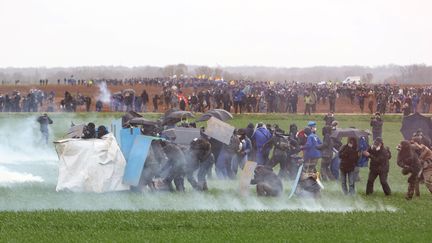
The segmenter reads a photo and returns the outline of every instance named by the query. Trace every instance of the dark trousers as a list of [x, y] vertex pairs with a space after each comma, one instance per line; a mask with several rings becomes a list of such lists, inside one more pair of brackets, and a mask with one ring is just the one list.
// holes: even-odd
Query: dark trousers
[[305, 114], [311, 115], [311, 104], [305, 104], [305, 108], [304, 115], [307, 115]]
[[422, 169], [420, 164], [414, 164], [409, 167], [405, 168], [403, 168], [401, 172], [402, 172], [403, 175], [410, 175], [408, 179], [408, 190], [406, 195], [406, 199], [411, 199], [413, 196], [415, 192], [416, 196], [420, 196], [419, 185], [419, 174], [421, 170]]
[[412, 198], [415, 192], [416, 196], [420, 196], [419, 186], [418, 173], [416, 173], [412, 172], [408, 179], [408, 190], [406, 195], [406, 199], [412, 199]]
[[284, 179], [288, 177], [288, 159], [287, 155], [285, 151], [274, 151], [272, 158], [265, 164], [272, 168], [273, 168], [278, 164], [280, 164], [280, 170], [278, 175], [280, 178], [284, 178]]
[[295, 102], [291, 102], [292, 112], [293, 113], [297, 113], [297, 103]]
[[382, 131], [380, 132], [372, 132], [373, 134], [372, 133], [373, 137], [373, 141], [374, 139], [374, 142], [377, 137], [381, 137], [382, 139]]
[[385, 195], [389, 195], [391, 194], [391, 190], [388, 184], [387, 180], [388, 172], [383, 172], [371, 170], [369, 172], [366, 190], [366, 194], [372, 194], [373, 192], [373, 188], [375, 179], [379, 176], [380, 182]]
[[322, 157], [321, 162], [321, 167], [320, 169], [321, 177], [323, 180], [324, 181], [330, 180], [334, 180], [334, 178], [331, 171], [330, 167], [332, 160], [332, 158], [330, 157]]
[[331, 101], [329, 102], [330, 106], [329, 109], [330, 107], [330, 111], [334, 113], [335, 111], [335, 101]]
[[[340, 176], [341, 174], [341, 179], [342, 189], [345, 195], [354, 195], [355, 193], [355, 184], [354, 171], [349, 172], [345, 172], [341, 171]], [[347, 181], [348, 183], [348, 187], [347, 186]], [[349, 187], [349, 190], [348, 188]]]
[[241, 102], [235, 101], [234, 102], [234, 106], [235, 114], [239, 113], [238, 112], [238, 110], [241, 114], [242, 112], [242, 106]]

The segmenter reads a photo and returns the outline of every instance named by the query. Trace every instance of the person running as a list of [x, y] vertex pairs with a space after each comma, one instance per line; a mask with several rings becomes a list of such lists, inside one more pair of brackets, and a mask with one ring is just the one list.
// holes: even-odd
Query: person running
[[44, 140], [46, 144], [48, 144], [49, 134], [49, 132], [48, 125], [53, 124], [53, 122], [49, 116], [45, 113], [37, 119], [37, 121], [40, 125], [40, 130], [42, 134]]

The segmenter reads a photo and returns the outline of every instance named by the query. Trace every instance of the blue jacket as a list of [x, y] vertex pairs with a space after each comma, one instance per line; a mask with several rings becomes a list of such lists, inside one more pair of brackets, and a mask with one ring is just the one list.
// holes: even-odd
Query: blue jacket
[[322, 144], [321, 140], [319, 138], [316, 134], [312, 133], [307, 137], [307, 139], [306, 143], [303, 147], [304, 153], [304, 160], [319, 158], [321, 157], [321, 153], [317, 148], [318, 145]]
[[271, 133], [264, 127], [258, 127], [252, 137], [252, 139], [254, 139], [256, 147], [259, 153], [260, 151], [261, 153], [264, 144], [272, 137]]
[[233, 101], [235, 102], [239, 102], [243, 101], [243, 100], [245, 96], [244, 92], [240, 90], [234, 93]]
[[359, 150], [361, 153], [361, 155], [357, 163], [357, 166], [360, 167], [367, 167], [368, 165], [368, 160], [370, 159], [362, 154], [363, 151], [367, 151], [369, 147], [367, 140], [363, 137], [361, 137], [359, 141]]

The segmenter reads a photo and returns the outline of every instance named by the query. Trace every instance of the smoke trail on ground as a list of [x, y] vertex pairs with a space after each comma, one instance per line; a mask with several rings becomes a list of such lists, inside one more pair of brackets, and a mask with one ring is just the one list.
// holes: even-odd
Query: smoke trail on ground
[[185, 193], [153, 192], [136, 193], [128, 192], [104, 193], [105, 194], [85, 193], [55, 192], [55, 182], [49, 183], [40, 183], [38, 187], [28, 186], [10, 187], [6, 190], [0, 189], [4, 195], [14, 197], [16, 202], [12, 202], [4, 197], [0, 199], [0, 210], [22, 210], [26, 211], [59, 209], [77, 211], [136, 210], [159, 211], [233, 211], [237, 212], [248, 211], [295, 211], [318, 212], [374, 212], [379, 211], [396, 212], [396, 208], [379, 201], [366, 201], [360, 197], [334, 196], [334, 192], [330, 195], [325, 195], [317, 200], [309, 198], [300, 198], [288, 199], [288, 189], [283, 196], [276, 198], [260, 198], [255, 196], [251, 187], [251, 196], [243, 197], [239, 195], [236, 181], [224, 182], [226, 181], [209, 181], [210, 191], [205, 193], [195, 192], [189, 187]]
[[32, 175], [33, 174], [26, 173], [22, 173], [9, 171], [9, 170], [2, 166], [0, 166], [0, 185], [8, 185], [17, 183], [32, 182], [42, 182], [44, 181], [41, 177]]

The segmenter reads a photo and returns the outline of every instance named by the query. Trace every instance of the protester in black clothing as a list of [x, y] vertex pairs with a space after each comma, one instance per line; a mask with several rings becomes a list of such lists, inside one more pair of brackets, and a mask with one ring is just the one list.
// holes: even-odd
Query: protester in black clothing
[[96, 112], [101, 112], [103, 107], [103, 104], [101, 100], [99, 100], [96, 102], [96, 106], [95, 109], [96, 107]]
[[147, 112], [147, 104], [149, 101], [149, 97], [146, 90], [143, 90], [143, 92], [141, 94], [143, 112]]
[[210, 171], [215, 161], [215, 159], [212, 153], [211, 146], [210, 142], [206, 139], [202, 138], [195, 138], [190, 144], [190, 148], [186, 154], [185, 174], [188, 181], [195, 190], [202, 191], [208, 191], [206, 176]]
[[336, 93], [335, 91], [331, 91], [329, 94], [328, 99], [329, 97], [329, 109], [331, 113], [337, 112], [336, 111], [335, 107], [336, 105], [336, 97], [337, 99]]
[[254, 132], [254, 125], [251, 123], [249, 123], [246, 128], [245, 130], [246, 132], [246, 136], [250, 139], [251, 139]]
[[153, 98], [152, 103], [153, 101], [153, 112], [157, 112], [158, 110], [158, 105], [159, 99], [160, 99], [158, 95], [156, 94]]
[[389, 170], [389, 161], [391, 157], [391, 153], [389, 148], [384, 146], [383, 140], [379, 137], [375, 139], [373, 146], [372, 144], [367, 151], [363, 152], [364, 155], [370, 158], [370, 168], [369, 173], [366, 190], [366, 194], [368, 195], [373, 193], [373, 189], [374, 181], [378, 175], [384, 192], [386, 196], [391, 194], [391, 190], [388, 184], [387, 179], [388, 174]]
[[97, 132], [97, 138], [100, 139], [104, 136], [109, 133], [106, 127], [102, 125], [98, 127]]
[[49, 133], [48, 126], [48, 125], [53, 124], [53, 122], [49, 116], [45, 113], [37, 119], [37, 121], [40, 125], [40, 130], [44, 139], [46, 144], [48, 144]]
[[231, 98], [228, 92], [226, 91], [224, 91], [224, 93], [222, 95], [223, 109], [229, 112], [230, 112], [231, 107], [232, 103]]
[[325, 121], [325, 125], [327, 126], [331, 126], [332, 122], [336, 120], [335, 119], [333, 112], [329, 112], [324, 118], [323, 120]]
[[323, 181], [332, 180], [334, 179], [330, 168], [333, 156], [333, 149], [334, 145], [332, 140], [330, 136], [332, 131], [331, 126], [326, 126], [322, 128], [323, 142], [322, 144], [318, 146], [318, 148], [321, 152], [321, 168], [320, 170]]
[[94, 123], [91, 122], [89, 123], [85, 126], [83, 130], [83, 134], [82, 138], [85, 139], [97, 138], [96, 137], [96, 127]]
[[280, 179], [272, 170], [272, 169], [265, 166], [259, 165], [258, 165], [255, 170], [254, 179], [251, 180], [251, 184], [256, 185], [257, 195], [259, 196], [276, 197], [280, 195], [282, 193], [283, 189], [282, 181]]
[[288, 176], [288, 170], [289, 168], [287, 154], [290, 148], [290, 144], [289, 137], [279, 133], [274, 132], [274, 135], [264, 144], [263, 149], [268, 151], [273, 150], [271, 158], [267, 161], [265, 165], [271, 168], [275, 167], [278, 163], [280, 166], [280, 170], [278, 176], [283, 179], [286, 179]]
[[[341, 160], [340, 167], [341, 175], [341, 179], [342, 189], [345, 195], [355, 195], [355, 176], [354, 172], [357, 162], [359, 159], [359, 155], [357, 151], [357, 139], [351, 136], [346, 144], [342, 146], [339, 152], [339, 156]], [[349, 190], [347, 187], [347, 180], [348, 182]]]
[[372, 133], [374, 142], [376, 138], [381, 137], [382, 137], [382, 133], [383, 121], [379, 112], [377, 112], [374, 114], [376, 115], [371, 118], [370, 125], [372, 128]]
[[90, 97], [88, 96], [87, 95], [84, 99], [85, 104], [86, 108], [86, 111], [89, 112], [90, 110], [91, 103], [92, 101]]

